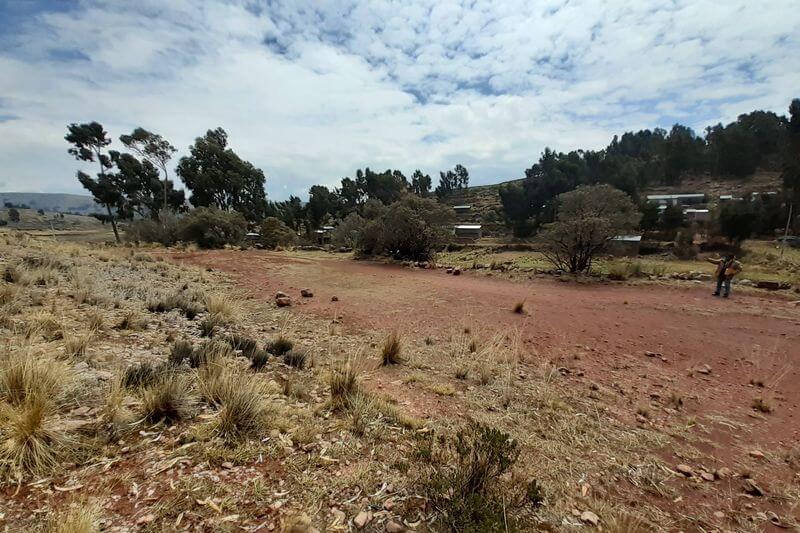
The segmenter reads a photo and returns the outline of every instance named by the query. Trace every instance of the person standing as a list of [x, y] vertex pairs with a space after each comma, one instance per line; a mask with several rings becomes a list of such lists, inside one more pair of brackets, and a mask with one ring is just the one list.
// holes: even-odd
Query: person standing
[[707, 258], [708, 261], [717, 265], [715, 276], [717, 283], [716, 289], [712, 296], [719, 296], [724, 287], [723, 297], [729, 297], [731, 289], [731, 282], [734, 277], [743, 270], [739, 261], [737, 261], [733, 253], [729, 253], [723, 258]]

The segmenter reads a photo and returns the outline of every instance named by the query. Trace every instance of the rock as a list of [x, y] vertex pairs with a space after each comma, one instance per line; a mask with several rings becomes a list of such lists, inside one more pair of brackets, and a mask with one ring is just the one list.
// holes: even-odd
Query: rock
[[136, 524], [139, 525], [148, 524], [154, 521], [156, 517], [155, 516], [155, 515], [151, 513], [142, 516], [136, 520]]
[[305, 289], [301, 289], [301, 296], [305, 298], [308, 298], [313, 297], [314, 294], [313, 293], [310, 289], [304, 288]]
[[731, 469], [730, 469], [726, 467], [720, 467], [722, 468], [718, 468], [715, 472], [715, 476], [719, 479], [723, 479], [731, 477], [733, 473], [732, 473]]
[[386, 524], [385, 528], [388, 533], [401, 533], [407, 531], [406, 527], [395, 520], [391, 520]]
[[354, 519], [354, 525], [359, 529], [363, 529], [372, 519], [372, 513], [369, 511], [360, 511]]
[[281, 298], [288, 298], [289, 296], [289, 295], [282, 291], [278, 291], [275, 296], [276, 299]]
[[331, 301], [333, 302], [337, 302], [339, 301], [338, 297], [334, 295], [334, 296], [331, 297]]
[[765, 457], [764, 453], [759, 450], [751, 450], [750, 449], [749, 454], [751, 457], [760, 459], [764, 459]]
[[451, 267], [449, 267], [445, 270], [447, 274], [452, 274], [454, 271], [455, 270]]
[[662, 354], [658, 352], [649, 351], [645, 351], [644, 354], [645, 356], [652, 357], [662, 357]]
[[696, 371], [697, 372], [702, 374], [709, 375], [711, 374], [711, 367], [707, 364], [703, 364], [695, 369]]
[[394, 508], [395, 504], [394, 500], [391, 498], [387, 498], [389, 499], [385, 500], [383, 506], [385, 510], [390, 511]]
[[588, 523], [596, 527], [599, 523], [599, 518], [596, 514], [592, 512], [587, 510], [582, 512], [580, 516], [581, 521]]
[[707, 481], [712, 482], [715, 480], [715, 476], [711, 473], [704, 471], [700, 472], [700, 476], [703, 480]]
[[222, 463], [221, 464], [222, 468], [228, 469], [232, 469], [234, 467], [233, 463], [227, 461]]
[[677, 472], [687, 477], [692, 477], [695, 473], [693, 469], [689, 466], [684, 464], [678, 464], [675, 468]]
[[755, 285], [757, 288], [769, 290], [779, 290], [781, 287], [781, 283], [776, 281], [758, 281]]
[[744, 492], [753, 496], [758, 496], [756, 497], [764, 496], [765, 492], [760, 486], [759, 487], [753, 479], [746, 479], [743, 488]]
[[713, 514], [715, 518], [719, 519], [723, 519], [725, 518], [725, 514], [721, 511], [715, 511]]
[[276, 298], [276, 305], [279, 307], [286, 307], [291, 306], [291, 299], [287, 296], [283, 297], [280, 297]]
[[452, 274], [455, 276], [457, 276], [461, 274], [461, 269], [457, 267], [455, 269], [454, 267]]

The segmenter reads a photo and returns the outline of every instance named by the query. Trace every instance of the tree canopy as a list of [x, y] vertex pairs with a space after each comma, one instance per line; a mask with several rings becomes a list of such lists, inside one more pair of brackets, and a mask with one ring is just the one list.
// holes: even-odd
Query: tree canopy
[[242, 159], [229, 147], [227, 133], [221, 128], [210, 130], [202, 137], [198, 137], [190, 148], [190, 155], [181, 158], [176, 171], [191, 194], [190, 201], [194, 206], [209, 206], [224, 210], [234, 210], [240, 213], [250, 222], [257, 222], [265, 217], [267, 208], [266, 194], [264, 190], [265, 178], [264, 173], [249, 162]]

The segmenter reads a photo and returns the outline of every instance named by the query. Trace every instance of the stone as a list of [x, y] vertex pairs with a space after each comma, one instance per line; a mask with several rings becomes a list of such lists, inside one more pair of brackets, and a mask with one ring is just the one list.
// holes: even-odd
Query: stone
[[354, 519], [354, 525], [359, 529], [363, 529], [372, 519], [372, 513], [369, 511], [360, 511]]
[[276, 305], [279, 307], [286, 307], [291, 306], [291, 300], [287, 295], [286, 297], [282, 297], [276, 298]]
[[744, 492], [750, 495], [759, 497], [765, 494], [764, 490], [752, 479], [746, 479], [743, 488]]
[[339, 300], [339, 298], [335, 295], [331, 297], [331, 301], [334, 302], [338, 302]]
[[765, 457], [764, 453], [759, 450], [749, 450], [749, 455], [754, 458], [764, 459]]
[[276, 300], [280, 298], [288, 298], [289, 296], [289, 295], [282, 291], [278, 291], [275, 296]]
[[148, 524], [154, 521], [156, 517], [155, 516], [154, 514], [147, 514], [142, 516], [136, 520], [136, 524], [139, 525]]
[[645, 351], [644, 354], [645, 356], [650, 357], [662, 357], [662, 354], [658, 352], [649, 351]]
[[755, 285], [757, 288], [769, 290], [779, 290], [781, 287], [781, 283], [776, 281], [758, 281]]
[[455, 269], [454, 267], [452, 274], [455, 276], [457, 276], [461, 274], [461, 269], [457, 267]]
[[389, 520], [386, 525], [385, 528], [388, 533], [401, 533], [407, 531], [406, 527], [398, 522], [394, 520]]
[[309, 289], [306, 288], [302, 289], [301, 290], [301, 296], [305, 298], [310, 298], [314, 296], [313, 292]]
[[394, 500], [391, 498], [387, 498], [389, 499], [385, 500], [383, 506], [385, 510], [390, 511], [394, 508], [395, 504]]
[[687, 477], [692, 477], [695, 473], [693, 469], [689, 466], [684, 464], [678, 464], [675, 468], [677, 472]]
[[580, 516], [581, 521], [588, 523], [596, 527], [599, 523], [599, 518], [596, 514], [591, 511], [586, 510], [582, 512]]
[[715, 476], [711, 473], [704, 471], [700, 473], [700, 477], [704, 480], [707, 481], [712, 482], [715, 480]]
[[452, 274], [454, 271], [455, 270], [451, 267], [449, 267], [444, 271], [448, 274]]
[[715, 511], [713, 514], [715, 518], [720, 519], [724, 519], [725, 517], [725, 516], [724, 512], [720, 511]]
[[712, 374], [711, 373], [711, 368], [708, 364], [704, 364], [696, 368], [696, 372], [706, 375]]
[[732, 473], [731, 469], [730, 469], [726, 467], [719, 467], [715, 472], [715, 476], [719, 479], [723, 479], [731, 477], [733, 473]]

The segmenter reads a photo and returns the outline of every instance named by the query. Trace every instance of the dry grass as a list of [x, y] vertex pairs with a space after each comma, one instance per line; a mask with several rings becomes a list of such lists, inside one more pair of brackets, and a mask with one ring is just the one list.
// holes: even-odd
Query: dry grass
[[354, 394], [360, 390], [357, 366], [355, 358], [347, 358], [345, 361], [337, 363], [331, 371], [328, 378], [328, 383], [330, 391], [332, 405], [336, 408], [342, 408], [347, 406]]
[[223, 374], [223, 380], [228, 382], [218, 387], [220, 408], [216, 422], [215, 429], [218, 435], [228, 442], [236, 442], [252, 436], [258, 436], [267, 425], [271, 412], [270, 406], [267, 401], [268, 391], [258, 376], [232, 372]]
[[194, 352], [194, 348], [191, 342], [182, 339], [174, 342], [167, 360], [175, 366], [181, 365], [184, 361], [191, 360]]
[[59, 513], [54, 517], [51, 518], [47, 529], [48, 533], [98, 533], [100, 530], [101, 509], [96, 505], [83, 503], [78, 503]]
[[215, 315], [220, 322], [224, 324], [234, 323], [238, 318], [240, 313], [240, 304], [238, 300], [228, 295], [220, 294], [206, 294], [203, 301], [207, 311], [211, 315]]
[[287, 366], [298, 369], [304, 369], [309, 360], [309, 355], [307, 350], [299, 347], [296, 347], [283, 355], [283, 361]]
[[751, 406], [754, 410], [767, 414], [773, 412], [773, 407], [770, 401], [763, 397], [758, 397], [753, 399]]
[[87, 349], [92, 337], [92, 332], [83, 334], [66, 336], [64, 340], [64, 355], [67, 357], [71, 357], [82, 358], [86, 356]]
[[170, 423], [189, 418], [196, 402], [193, 393], [191, 383], [187, 376], [176, 372], [171, 371], [162, 373], [155, 382], [141, 391], [142, 408], [142, 414], [147, 421], [154, 423], [162, 421]]
[[223, 326], [225, 322], [221, 315], [215, 314], [209, 314], [199, 323], [199, 328], [201, 336], [206, 337], [213, 337], [219, 328]]
[[61, 455], [68, 441], [66, 434], [54, 424], [55, 405], [51, 399], [41, 393], [28, 393], [21, 405], [0, 404], [0, 427], [2, 427], [0, 445], [0, 469], [13, 476], [20, 476], [25, 474], [42, 475], [54, 470], [60, 463]]
[[10, 353], [0, 354], [0, 399], [14, 407], [21, 407], [29, 397], [36, 397], [49, 398], [53, 401], [58, 401], [66, 389], [71, 379], [71, 374], [64, 363], [27, 351], [16, 351]]
[[147, 322], [137, 310], [130, 309], [125, 312], [117, 325], [114, 326], [114, 329], [122, 330], [139, 331], [145, 329], [147, 325]]
[[282, 356], [294, 348], [294, 342], [283, 335], [281, 335], [274, 340], [267, 343], [265, 349], [270, 353], [277, 356]]
[[102, 314], [98, 311], [94, 311], [88, 314], [87, 323], [87, 327], [88, 331], [94, 334], [103, 330], [105, 324], [105, 320]]
[[401, 356], [402, 348], [402, 342], [398, 332], [392, 332], [385, 339], [381, 349], [381, 364], [385, 366], [401, 364], [403, 360]]

